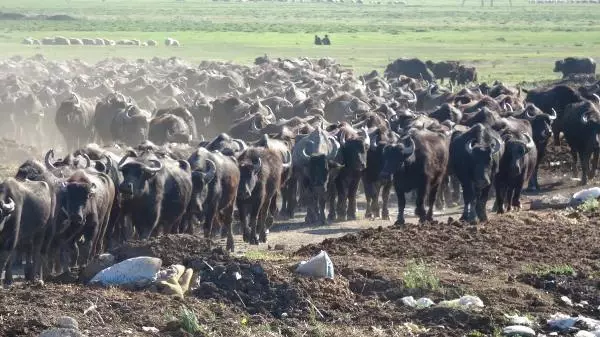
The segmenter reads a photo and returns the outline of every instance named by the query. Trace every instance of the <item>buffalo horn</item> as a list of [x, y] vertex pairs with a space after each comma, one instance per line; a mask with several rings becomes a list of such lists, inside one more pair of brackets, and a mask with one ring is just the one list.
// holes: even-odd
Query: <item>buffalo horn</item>
[[499, 140], [495, 138], [493, 138], [492, 141], [492, 154], [497, 154], [501, 147], [501, 144]]
[[292, 162], [292, 157], [290, 152], [286, 150], [283, 157], [283, 166], [284, 168], [288, 168], [291, 166]]
[[211, 182], [214, 178], [216, 174], [216, 166], [214, 162], [212, 160], [208, 159], [206, 161], [206, 165], [208, 169], [204, 177], [205, 184]]
[[148, 171], [146, 172], [155, 173], [160, 171], [163, 169], [163, 165], [161, 161], [155, 160], [150, 160], [148, 161], [156, 165], [155, 166], [151, 167], [147, 165], [144, 165], [144, 170]]
[[54, 158], [54, 151], [55, 150], [51, 149], [46, 153], [45, 158], [45, 164], [47, 168], [52, 170], [56, 168], [52, 162]]
[[553, 108], [551, 109], [552, 113], [553, 114], [548, 114], [550, 119], [551, 120], [555, 120], [557, 117], [557, 113], [555, 109]]
[[535, 144], [531, 136], [528, 135], [530, 134], [524, 133], [523, 134], [523, 135], [527, 140], [526, 146], [528, 150], [530, 150], [535, 147]]
[[466, 149], [469, 154], [473, 154], [472, 153], [474, 147], [475, 139], [473, 139], [469, 140], [466, 144]]
[[4, 203], [4, 200], [0, 201], [1, 205], [1, 207], [4, 213], [9, 213], [13, 212], [15, 208], [15, 204], [14, 200], [10, 197], [8, 197], [8, 203]]
[[253, 169], [254, 171], [258, 171], [260, 170], [262, 165], [262, 161], [261, 158], [257, 158], [257, 160], [255, 164], [253, 161]]

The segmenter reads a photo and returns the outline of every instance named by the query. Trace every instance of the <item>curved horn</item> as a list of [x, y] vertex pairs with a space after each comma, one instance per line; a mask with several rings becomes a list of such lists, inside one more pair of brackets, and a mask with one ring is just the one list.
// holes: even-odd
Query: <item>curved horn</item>
[[528, 135], [530, 134], [524, 133], [523, 132], [523, 136], [527, 139], [526, 146], [527, 149], [530, 150], [535, 147], [535, 144], [531, 136]]
[[133, 150], [129, 150], [122, 158], [119, 162], [118, 165], [119, 170], [123, 167], [126, 161], [129, 157], [137, 157], [137, 155]]
[[151, 167], [147, 165], [144, 165], [144, 170], [150, 173], [155, 173], [161, 171], [163, 168], [163, 164], [161, 161], [155, 160], [150, 160], [148, 161], [155, 164], [158, 166]]
[[495, 138], [493, 138], [492, 143], [492, 154], [496, 154], [500, 149], [501, 148], [501, 144], [499, 140]]
[[290, 151], [288, 151], [286, 150], [282, 159], [283, 159], [283, 166], [284, 168], [288, 168], [291, 166], [292, 162], [292, 157]]
[[345, 135], [344, 129], [343, 131], [342, 129], [339, 134], [339, 142], [341, 146], [344, 146], [346, 142]]
[[1, 205], [2, 211], [6, 213], [11, 213], [13, 212], [15, 208], [15, 204], [14, 200], [10, 197], [8, 197], [8, 203], [4, 203], [4, 200], [0, 201]]
[[239, 151], [244, 151], [247, 147], [246, 145], [242, 140], [238, 139], [232, 139], [233, 142], [237, 144], [238, 144], [239, 148]]
[[110, 173], [112, 169], [112, 165], [113, 165], [111, 157], [109, 155], [105, 154], [104, 157], [106, 160], [106, 172], [110, 174]]
[[84, 153], [81, 153], [80, 156], [84, 158], [86, 162], [86, 166], [84, 168], [86, 169], [90, 167], [91, 165], [91, 161], [88, 155]]
[[251, 123], [251, 130], [254, 131], [259, 131], [260, 129], [257, 125], [257, 119], [256, 117], [254, 118], [253, 119]]
[[548, 115], [550, 119], [551, 120], [555, 120], [557, 117], [557, 113], [555, 109], [553, 108], [551, 109], [552, 113], [553, 114], [548, 114]]
[[126, 109], [126, 117], [131, 118], [132, 118], [132, 115], [130, 114], [135, 108], [135, 106], [130, 104]]
[[597, 103], [600, 104], [600, 96], [595, 93], [593, 95], [596, 99]]
[[508, 103], [505, 103], [508, 108], [509, 113], [510, 112], [514, 112], [513, 108], [511, 104], [507, 102]]
[[57, 168], [54, 165], [51, 161], [52, 160], [53, 162], [54, 158], [54, 151], [55, 150], [51, 149], [46, 153], [45, 158], [45, 164], [47, 168], [53, 170]]
[[474, 147], [475, 139], [472, 139], [467, 142], [465, 148], [466, 146], [466, 152], [467, 150], [468, 154], [472, 154], [473, 149]]
[[531, 119], [535, 118], [535, 114], [533, 113], [533, 109], [530, 109], [529, 106], [526, 110], [525, 108], [526, 112], [526, 117], [529, 119]]
[[257, 158], [257, 162], [255, 164], [253, 161], [253, 170], [256, 171], [260, 170], [262, 166], [262, 162], [261, 158]]
[[411, 104], [416, 103], [417, 101], [417, 96], [411, 88], [407, 88], [408, 92], [409, 93], [411, 94], [413, 98], [408, 100], [408, 103]]
[[75, 102], [73, 103], [77, 106], [81, 105], [80, 104], [80, 101], [76, 93], [73, 93], [72, 96], [72, 100], [73, 98]]
[[214, 162], [212, 160], [208, 159], [206, 161], [206, 166], [208, 167], [208, 171], [205, 174], [204, 178], [204, 182], [207, 183], [211, 182], [214, 178], [216, 174], [216, 166]]
[[584, 112], [581, 116], [581, 122], [585, 124], [587, 124], [589, 120], [589, 116], [587, 112]]

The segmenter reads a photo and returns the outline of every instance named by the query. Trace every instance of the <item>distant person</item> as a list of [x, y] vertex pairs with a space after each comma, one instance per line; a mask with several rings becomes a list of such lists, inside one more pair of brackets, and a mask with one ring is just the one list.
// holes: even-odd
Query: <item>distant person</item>
[[315, 45], [322, 45], [322, 41], [320, 37], [317, 35], [315, 35], [314, 42]]
[[326, 34], [322, 40], [322, 44], [325, 45], [331, 45], [330, 39], [329, 38], [327, 34]]

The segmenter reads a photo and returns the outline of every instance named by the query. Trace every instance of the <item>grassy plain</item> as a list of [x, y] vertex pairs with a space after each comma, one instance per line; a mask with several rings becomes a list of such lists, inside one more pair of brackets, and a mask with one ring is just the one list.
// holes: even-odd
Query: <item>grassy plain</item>
[[[312, 57], [330, 56], [362, 73], [374, 69], [383, 70], [389, 61], [402, 56], [436, 60], [457, 59], [478, 66], [481, 80], [501, 79], [507, 82], [527, 81], [558, 78], [552, 71], [554, 60], [568, 56], [590, 56], [600, 59], [600, 4], [529, 5], [523, 0], [513, 0], [513, 7], [508, 7], [508, 2], [497, 0], [494, 8], [479, 6], [479, 2], [468, 0], [465, 7], [461, 7], [458, 0], [410, 0], [408, 5], [397, 5], [384, 1], [361, 4], [343, 3], [259, 2], [220, 2], [201, 0], [104, 0], [1, 0], [0, 11], [30, 14], [69, 14], [77, 19], [72, 21], [0, 20], [0, 57], [41, 53], [50, 58], [60, 59], [76, 57], [91, 61], [114, 56], [130, 58], [177, 56], [194, 61], [210, 59], [227, 60], [248, 64], [257, 56], [267, 54], [273, 57], [307, 56]], [[24, 37], [39, 38], [56, 35], [71, 37], [103, 37], [113, 39], [154, 39], [162, 41], [168, 36], [178, 39], [183, 46], [176, 49], [161, 46], [153, 48], [130, 47], [62, 46], [27, 46], [19, 44]], [[334, 45], [328, 47], [312, 45], [313, 34], [330, 34]]]

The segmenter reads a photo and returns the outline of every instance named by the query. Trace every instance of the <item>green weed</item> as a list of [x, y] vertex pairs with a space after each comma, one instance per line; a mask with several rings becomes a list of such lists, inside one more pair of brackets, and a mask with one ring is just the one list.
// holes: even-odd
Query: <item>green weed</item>
[[412, 289], [432, 290], [436, 290], [440, 288], [440, 282], [438, 278], [435, 274], [431, 267], [427, 265], [422, 261], [418, 262], [413, 260], [409, 262], [403, 275], [403, 282], [405, 287]]

